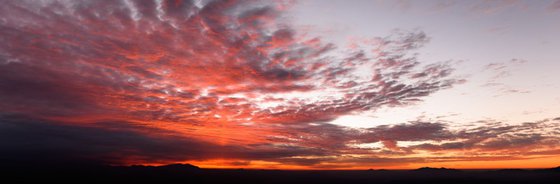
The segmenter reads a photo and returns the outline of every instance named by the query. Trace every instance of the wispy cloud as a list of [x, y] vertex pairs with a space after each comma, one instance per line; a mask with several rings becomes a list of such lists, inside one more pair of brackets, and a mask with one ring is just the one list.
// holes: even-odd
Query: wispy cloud
[[490, 78], [481, 86], [484, 87], [494, 88], [500, 93], [494, 96], [499, 96], [504, 94], [519, 93], [530, 93], [530, 91], [521, 89], [514, 88], [502, 81], [512, 75], [511, 68], [520, 66], [528, 62], [527, 60], [514, 58], [507, 62], [493, 63], [488, 64], [484, 67], [483, 71], [491, 74]]

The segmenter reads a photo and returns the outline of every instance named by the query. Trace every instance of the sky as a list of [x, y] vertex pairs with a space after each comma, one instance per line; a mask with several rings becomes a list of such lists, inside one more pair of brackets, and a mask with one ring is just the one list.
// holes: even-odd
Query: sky
[[544, 168], [560, 166], [560, 72], [560, 35], [560, 1], [483, 0], [463, 1], [441, 0], [413, 1], [354, 0], [305, 0], [295, 1], [233, 0], [229, 1], [101, 0], [23, 0], [0, 3], [0, 160], [19, 163], [91, 163], [117, 165], [160, 165], [176, 163], [188, 163], [207, 168], [288, 169], [408, 169], [428, 166], [471, 169], [490, 168]]

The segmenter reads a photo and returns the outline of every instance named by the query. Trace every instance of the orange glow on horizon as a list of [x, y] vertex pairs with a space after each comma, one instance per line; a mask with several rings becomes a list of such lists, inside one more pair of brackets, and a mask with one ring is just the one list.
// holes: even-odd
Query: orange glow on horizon
[[[416, 169], [424, 167], [456, 169], [538, 169], [555, 168], [560, 166], [560, 156], [549, 156], [551, 157], [532, 158], [528, 159], [508, 160], [480, 161], [475, 160], [471, 161], [440, 162], [426, 163], [407, 163], [394, 165], [376, 166], [376, 164], [365, 165], [359, 164], [350, 165], [346, 164], [321, 164], [309, 166], [293, 165], [276, 162], [265, 161], [243, 160], [218, 159], [199, 161], [195, 160], [183, 162], [178, 162], [184, 164], [191, 164], [204, 169], [253, 169], [276, 170], [358, 170], [377, 169], [400, 170], [405, 170]], [[144, 163], [139, 165], [154, 166], [161, 166], [167, 164], [155, 163], [148, 164]]]

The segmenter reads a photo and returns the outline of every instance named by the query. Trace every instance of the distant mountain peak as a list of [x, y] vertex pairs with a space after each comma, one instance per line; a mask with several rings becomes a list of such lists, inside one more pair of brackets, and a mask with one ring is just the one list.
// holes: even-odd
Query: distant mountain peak
[[455, 169], [451, 169], [443, 167], [438, 168], [432, 167], [423, 167], [419, 168], [413, 171], [458, 171]]
[[171, 164], [162, 166], [158, 166], [161, 168], [176, 169], [200, 169], [199, 167], [191, 164], [185, 164], [175, 163], [177, 164]]

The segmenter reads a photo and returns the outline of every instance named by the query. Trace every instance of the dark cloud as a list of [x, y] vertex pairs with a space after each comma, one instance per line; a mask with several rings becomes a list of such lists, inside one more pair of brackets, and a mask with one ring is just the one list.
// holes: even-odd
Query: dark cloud
[[374, 128], [368, 129], [372, 132], [371, 135], [379, 140], [404, 141], [416, 141], [431, 140], [438, 141], [448, 139], [453, 137], [453, 134], [449, 131], [445, 125], [440, 123], [420, 122], [414, 122], [407, 124], [403, 124], [388, 126], [379, 126]]
[[[87, 112], [90, 113], [95, 113], [98, 107], [93, 102], [94, 95], [90, 95], [91, 92], [81, 88], [80, 79], [75, 76], [58, 73], [44, 68], [28, 66], [21, 63], [13, 63], [0, 67], [0, 99], [3, 103], [0, 106], [3, 112], [12, 112], [27, 113], [39, 116], [58, 116], [75, 115]], [[70, 80], [63, 83], [60, 81], [64, 81], [72, 77], [77, 80]]]
[[450, 132], [451, 136], [446, 139], [438, 140], [433, 140], [437, 142], [446, 140], [452, 142], [446, 142], [438, 144], [430, 143], [411, 146], [412, 149], [437, 151], [464, 150], [477, 150], [483, 153], [491, 153], [497, 151], [519, 151], [526, 152], [532, 150], [536, 150], [555, 145], [560, 139], [549, 130], [559, 126], [560, 124], [547, 120], [529, 123], [525, 123], [518, 125], [508, 125], [501, 123], [490, 123], [485, 125], [481, 125], [475, 128], [465, 129]]
[[[81, 127], [64, 125], [33, 119], [3, 117], [1, 121], [1, 140], [2, 158], [20, 160], [24, 161], [38, 159], [55, 159], [74, 160], [81, 161], [81, 160], [111, 163], [119, 163], [129, 155], [131, 158], [140, 157], [135, 159], [147, 159], [173, 160], [178, 159], [175, 154], [168, 154], [177, 152], [188, 153], [185, 157], [201, 156], [207, 153], [214, 146], [193, 140], [187, 140], [183, 138], [177, 139], [177, 137], [162, 138], [143, 134], [127, 130], [126, 122], [120, 122], [119, 127], [113, 126], [114, 130], [109, 130], [90, 127]], [[19, 154], [33, 154], [23, 157]]]
[[[52, 162], [53, 164], [60, 161], [73, 162], [89, 162], [98, 164], [102, 163], [111, 164], [173, 163], [179, 160], [200, 160], [224, 158], [233, 159], [268, 160], [281, 160], [293, 156], [324, 155], [319, 149], [285, 145], [263, 144], [246, 146], [221, 145], [191, 137], [185, 137], [172, 132], [150, 130], [146, 134], [146, 128], [129, 122], [102, 122], [87, 126], [78, 126], [66, 125], [48, 121], [28, 118], [18, 115], [3, 115], [0, 119], [0, 158], [7, 162], [13, 163]], [[98, 128], [102, 126], [111, 128]]]

